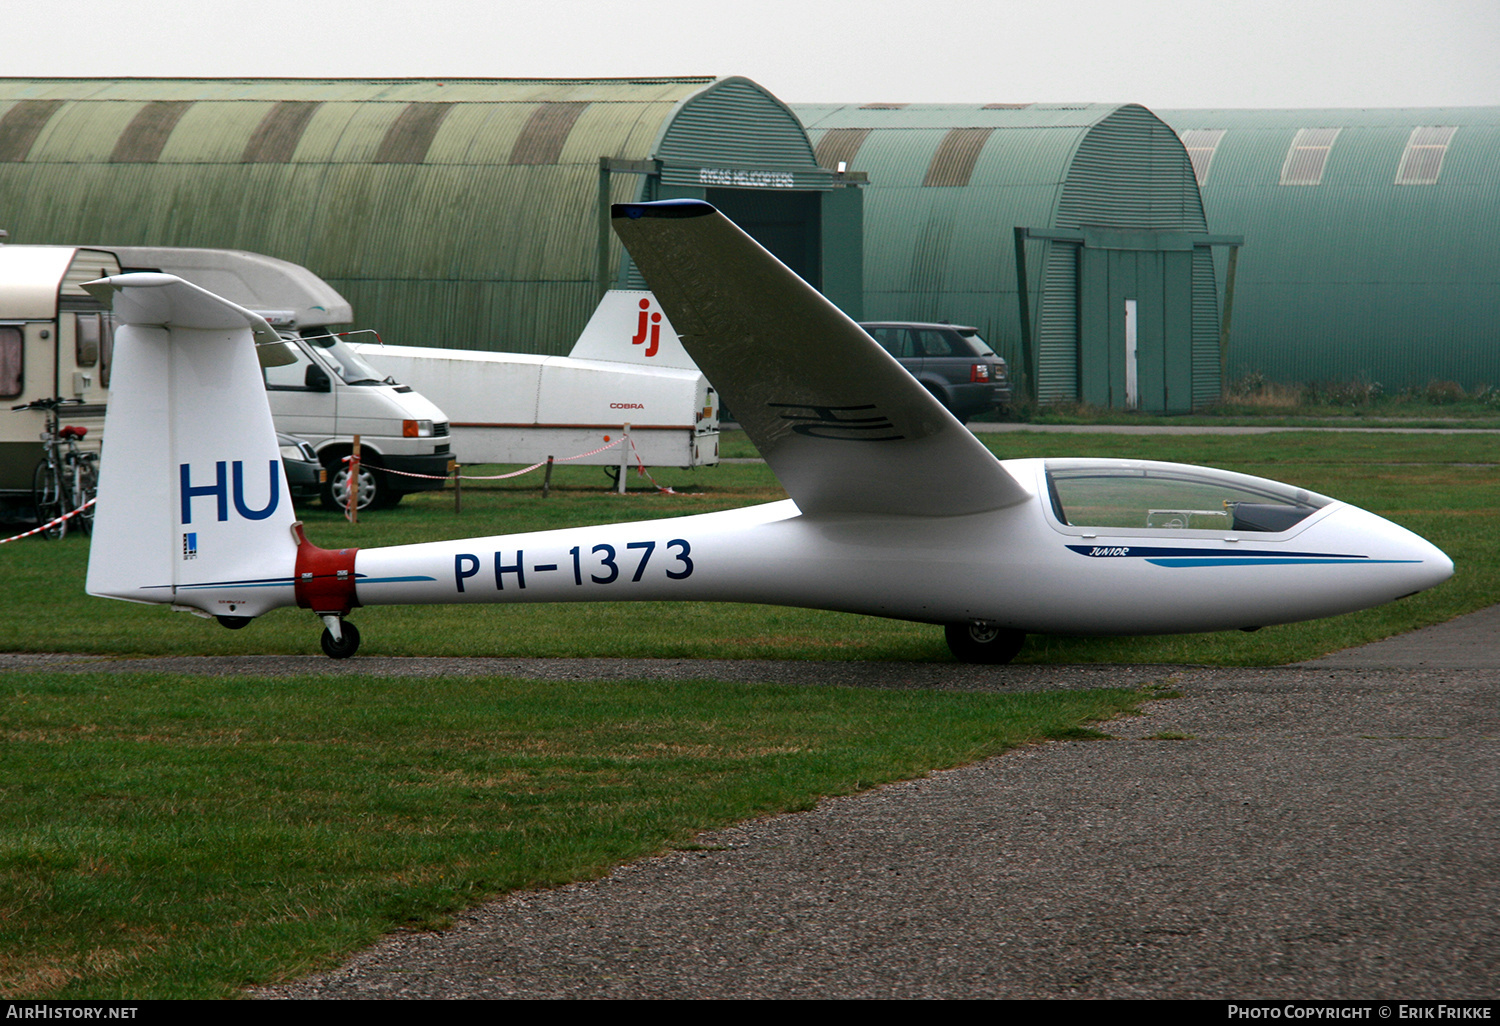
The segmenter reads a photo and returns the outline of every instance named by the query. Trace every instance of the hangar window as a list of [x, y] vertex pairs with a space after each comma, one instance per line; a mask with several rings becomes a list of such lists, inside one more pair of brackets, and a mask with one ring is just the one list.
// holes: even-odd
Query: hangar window
[[993, 128], [956, 128], [948, 131], [932, 157], [923, 182], [923, 187], [966, 187], [969, 183], [973, 170], [986, 143], [993, 132]]
[[1064, 526], [1118, 530], [1204, 530], [1220, 532], [1279, 532], [1287, 530], [1331, 501], [1323, 496], [1277, 482], [1231, 472], [1173, 464], [1126, 461], [1053, 460], [1046, 463], [1047, 486], [1054, 516]]
[[850, 167], [871, 131], [867, 128], [835, 128], [827, 131], [816, 145], [815, 158], [819, 166], [828, 169], [837, 169], [840, 163]]
[[1190, 129], [1181, 133], [1181, 139], [1191, 160], [1196, 180], [1200, 186], [1206, 182], [1215, 152], [1226, 131], [1222, 129]]
[[1400, 163], [1395, 181], [1396, 185], [1431, 185], [1437, 183], [1448, 146], [1456, 130], [1456, 126], [1420, 126], [1413, 129]]
[[1299, 129], [1288, 151], [1281, 171], [1280, 184], [1284, 186], [1319, 186], [1332, 147], [1340, 132], [1340, 128]]

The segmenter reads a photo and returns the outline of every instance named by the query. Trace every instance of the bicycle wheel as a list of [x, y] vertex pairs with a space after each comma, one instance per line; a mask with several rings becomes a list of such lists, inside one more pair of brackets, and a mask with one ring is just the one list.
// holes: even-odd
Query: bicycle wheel
[[[82, 454], [76, 459], [71, 490], [72, 500], [68, 506], [69, 509], [77, 508], [95, 498], [97, 491], [97, 463], [91, 454]], [[72, 521], [84, 535], [91, 535], [94, 519], [95, 507], [91, 506], [78, 514]]]
[[[33, 500], [39, 527], [50, 523], [68, 510], [64, 506], [66, 497], [63, 481], [51, 463], [44, 459], [36, 467], [33, 478]], [[66, 536], [67, 521], [58, 521], [41, 532], [43, 538], [59, 540]]]

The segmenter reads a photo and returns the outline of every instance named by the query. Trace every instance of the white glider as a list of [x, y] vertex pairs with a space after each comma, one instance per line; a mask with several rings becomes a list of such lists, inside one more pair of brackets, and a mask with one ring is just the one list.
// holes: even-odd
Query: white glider
[[687, 600], [764, 603], [830, 609], [945, 625], [953, 654], [966, 661], [1006, 662], [1028, 633], [1139, 634], [1243, 629], [1352, 612], [1432, 587], [1452, 575], [1452, 561], [1424, 539], [1371, 513], [1293, 486], [1219, 470], [1143, 460], [998, 460], [857, 325], [705, 202], [668, 201], [615, 206], [614, 224], [699, 367], [720, 392], [791, 498], [769, 505], [670, 519], [368, 549], [322, 550], [306, 540], [292, 513], [253, 343], [276, 338], [259, 316], [169, 275], [120, 275], [86, 286], [113, 303], [120, 321], [88, 585], [89, 594], [186, 608], [237, 628], [279, 605], [309, 608], [324, 621], [323, 649], [335, 659], [354, 654], [360, 635], [346, 617], [359, 606], [419, 603]]

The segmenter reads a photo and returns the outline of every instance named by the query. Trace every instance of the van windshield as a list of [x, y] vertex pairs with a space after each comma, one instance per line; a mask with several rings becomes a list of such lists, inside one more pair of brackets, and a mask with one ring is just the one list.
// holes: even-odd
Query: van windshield
[[346, 385], [361, 385], [396, 384], [391, 376], [383, 374], [368, 363], [337, 335], [317, 335], [303, 338], [303, 341], [314, 347], [321, 357], [339, 376]]

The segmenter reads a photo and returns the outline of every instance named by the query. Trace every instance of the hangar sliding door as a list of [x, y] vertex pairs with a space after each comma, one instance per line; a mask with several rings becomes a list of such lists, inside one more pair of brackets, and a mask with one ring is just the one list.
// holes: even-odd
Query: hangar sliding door
[[783, 190], [706, 189], [706, 200], [811, 285], [821, 290], [821, 254], [820, 193]]
[[1079, 247], [1078, 302], [1080, 399], [1094, 406], [1174, 413], [1192, 410], [1192, 252], [1190, 244], [1185, 250], [1172, 251]]
[[1022, 297], [1023, 349], [1037, 339], [1035, 396], [1044, 403], [1076, 400], [1104, 408], [1133, 409], [1156, 413], [1186, 413], [1219, 397], [1219, 323], [1210, 246], [1243, 244], [1242, 238], [1173, 232], [1017, 228], [1017, 241], [1046, 240], [1048, 245], [1036, 332], [1030, 332], [1025, 274], [1018, 270], [1018, 291]]

